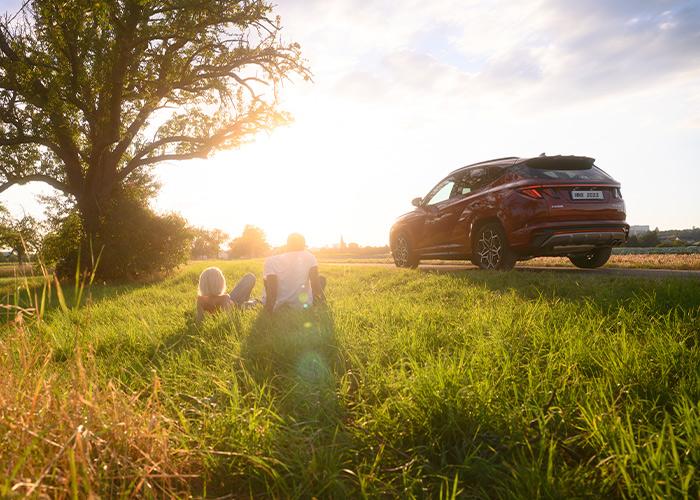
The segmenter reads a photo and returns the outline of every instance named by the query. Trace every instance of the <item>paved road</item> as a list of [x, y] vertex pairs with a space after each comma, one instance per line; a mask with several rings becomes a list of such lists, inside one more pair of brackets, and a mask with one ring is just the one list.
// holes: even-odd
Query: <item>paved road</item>
[[[571, 267], [547, 267], [525, 266], [520, 265], [515, 268], [515, 272], [550, 273], [565, 273], [571, 275], [627, 276], [649, 278], [692, 278], [700, 280], [700, 270], [678, 270], [656, 269], [640, 269], [618, 268], [605, 267], [597, 269], [582, 269]], [[419, 270], [424, 271], [449, 273], [467, 271], [477, 271], [477, 267], [470, 264], [427, 264], [419, 266]], [[370, 266], [395, 268], [394, 264], [384, 263], [366, 263], [362, 262], [346, 263], [327, 263], [321, 262], [321, 265]]]

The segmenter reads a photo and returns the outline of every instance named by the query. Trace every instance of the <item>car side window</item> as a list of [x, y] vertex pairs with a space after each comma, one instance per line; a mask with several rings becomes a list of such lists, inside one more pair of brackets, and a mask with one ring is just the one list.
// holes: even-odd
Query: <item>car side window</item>
[[500, 166], [489, 166], [485, 167], [480, 167], [472, 168], [462, 174], [457, 183], [457, 195], [466, 195], [478, 191], [497, 179], [502, 175], [505, 169]]
[[447, 179], [436, 186], [426, 197], [425, 205], [434, 205], [450, 199], [452, 196], [455, 183], [453, 179]]
[[458, 179], [455, 188], [455, 196], [462, 196], [467, 195], [472, 192], [471, 180], [470, 173], [472, 171], [465, 171]]
[[481, 182], [479, 188], [484, 187], [490, 184], [499, 178], [505, 173], [506, 167], [502, 166], [489, 166], [484, 169], [484, 173], [480, 180]]
[[481, 167], [470, 170], [470, 186], [473, 191], [479, 190], [490, 182], [489, 177], [489, 167]]

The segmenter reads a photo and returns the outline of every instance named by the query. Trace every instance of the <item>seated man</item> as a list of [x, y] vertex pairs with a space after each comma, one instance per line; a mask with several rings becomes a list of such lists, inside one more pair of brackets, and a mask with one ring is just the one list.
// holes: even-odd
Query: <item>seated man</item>
[[286, 252], [267, 258], [264, 264], [263, 276], [265, 288], [262, 300], [265, 312], [273, 312], [284, 306], [295, 308], [309, 308], [314, 302], [319, 303], [324, 301], [325, 277], [319, 276], [317, 260], [306, 248], [305, 239], [301, 234], [293, 233], [288, 238]]

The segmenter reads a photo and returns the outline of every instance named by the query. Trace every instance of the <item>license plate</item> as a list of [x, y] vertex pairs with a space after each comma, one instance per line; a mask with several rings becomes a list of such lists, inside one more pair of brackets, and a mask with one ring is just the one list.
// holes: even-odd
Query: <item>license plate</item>
[[571, 194], [573, 200], [603, 200], [604, 196], [602, 191], [572, 191]]

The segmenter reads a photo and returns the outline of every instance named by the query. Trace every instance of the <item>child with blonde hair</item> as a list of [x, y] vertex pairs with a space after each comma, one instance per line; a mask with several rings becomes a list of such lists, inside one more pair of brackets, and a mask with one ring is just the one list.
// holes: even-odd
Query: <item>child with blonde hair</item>
[[252, 291], [255, 285], [256, 279], [252, 273], [245, 274], [229, 294], [226, 294], [226, 280], [221, 270], [216, 267], [209, 267], [200, 274], [198, 290], [196, 319], [198, 323], [203, 319], [205, 311], [211, 313], [221, 310], [229, 310], [234, 306], [242, 307], [249, 299]]

